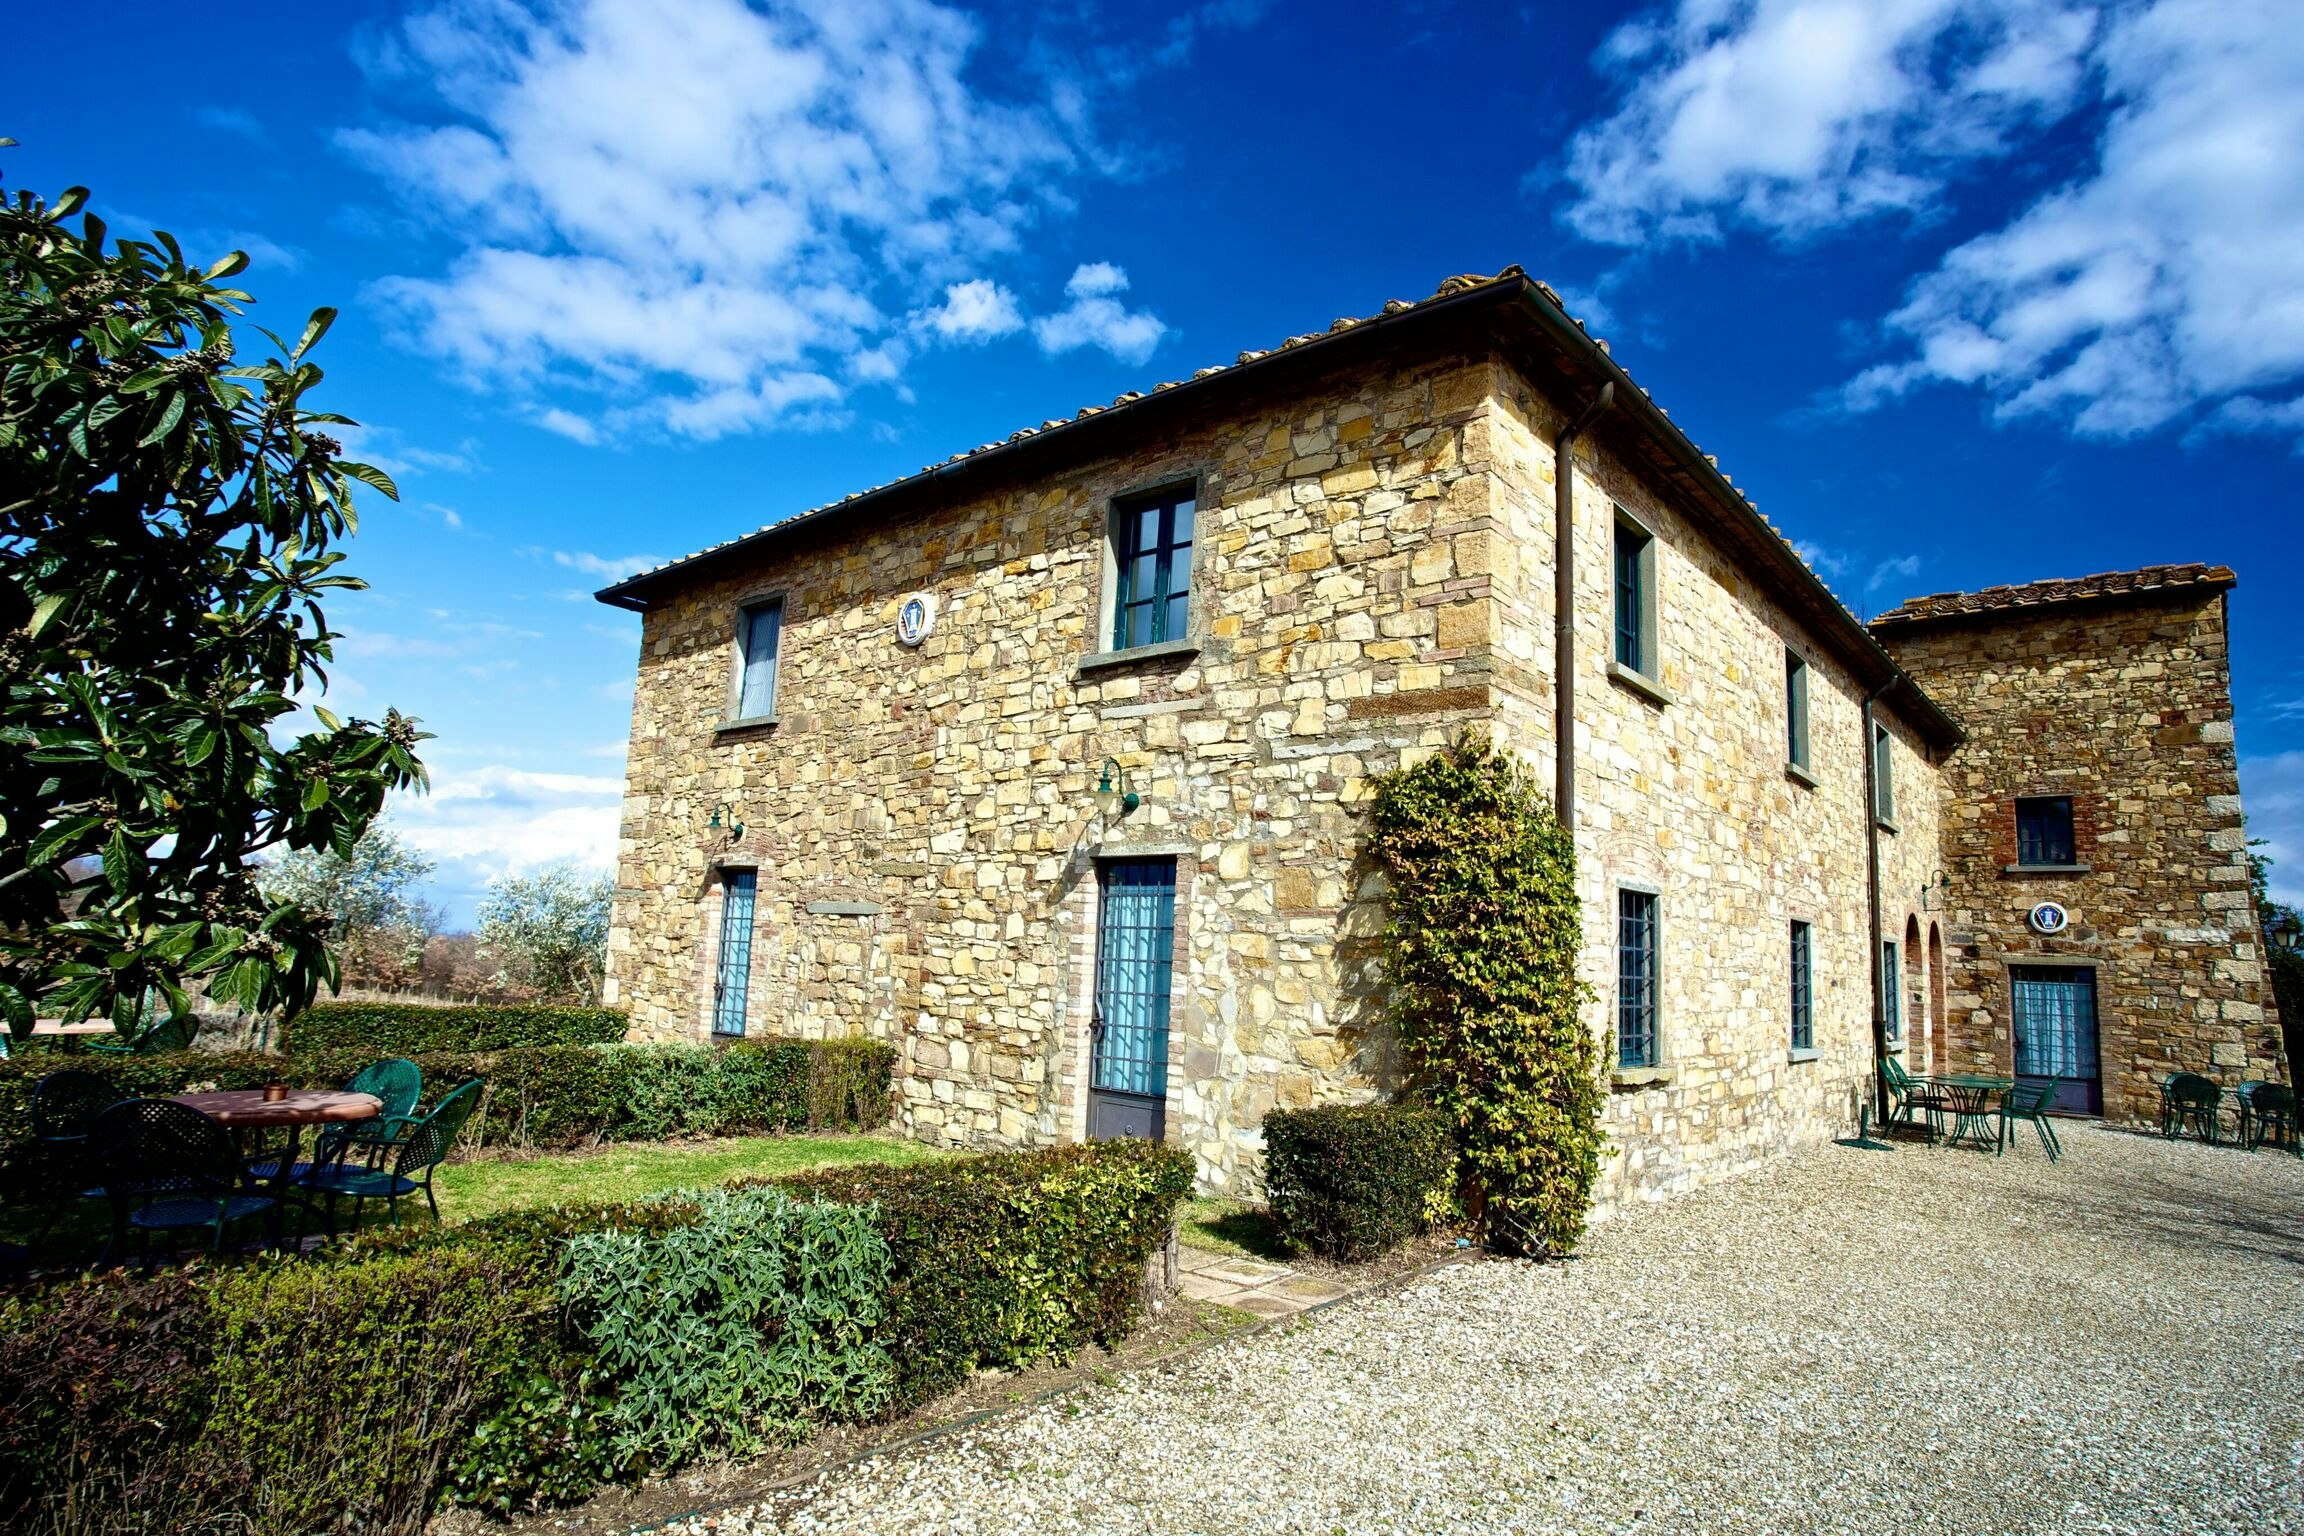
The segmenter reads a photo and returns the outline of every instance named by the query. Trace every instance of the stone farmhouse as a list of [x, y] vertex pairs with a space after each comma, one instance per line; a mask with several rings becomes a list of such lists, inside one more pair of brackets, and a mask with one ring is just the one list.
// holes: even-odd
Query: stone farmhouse
[[1384, 1095], [1400, 1080], [1377, 975], [1384, 889], [1361, 848], [1370, 778], [1480, 729], [1550, 782], [1577, 841], [1593, 1019], [1614, 1063], [1601, 1203], [1660, 1195], [1855, 1127], [1879, 1054], [2073, 1076], [2076, 1111], [2147, 1115], [2166, 1069], [2283, 1076], [2240, 835], [2222, 618], [2230, 572], [2193, 567], [1912, 602], [1867, 630], [1544, 285], [1511, 268], [1054, 421], [616, 584], [599, 596], [644, 618], [606, 989], [643, 1039], [869, 1033], [900, 1048], [901, 1116], [912, 1135], [960, 1146], [1149, 1134], [1189, 1147], [1208, 1191], [1254, 1192], [1269, 1109]]

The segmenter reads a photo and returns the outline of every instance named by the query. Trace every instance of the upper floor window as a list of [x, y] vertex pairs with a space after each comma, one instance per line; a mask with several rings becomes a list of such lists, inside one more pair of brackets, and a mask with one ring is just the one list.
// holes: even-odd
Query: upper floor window
[[743, 721], [773, 717], [776, 707], [777, 671], [783, 603], [779, 598], [746, 606], [739, 615], [737, 642], [738, 681], [732, 717]]
[[1656, 676], [1655, 581], [1655, 541], [1653, 535], [1619, 510], [1614, 526], [1614, 585], [1615, 591], [1614, 660], [1626, 669], [1650, 677]]
[[2016, 800], [2017, 856], [2020, 865], [2070, 866], [2076, 862], [2073, 803], [2069, 796], [2020, 797]]
[[1623, 889], [1619, 894], [1619, 937], [1618, 1060], [1620, 1067], [1655, 1067], [1658, 1063], [1657, 1016], [1657, 897], [1650, 893]]
[[1785, 663], [1785, 681], [1787, 748], [1787, 763], [1804, 771], [1811, 770], [1809, 707], [1809, 665], [1799, 654], [1787, 649]]
[[1188, 633], [1190, 580], [1196, 504], [1190, 487], [1117, 504], [1114, 510], [1114, 549], [1117, 569], [1112, 648], [1118, 650], [1186, 638]]
[[1886, 725], [1875, 720], [1873, 727], [1872, 753], [1874, 781], [1874, 814], [1879, 822], [1893, 824], [1896, 802], [1893, 779], [1892, 737]]
[[1901, 1041], [1901, 983], [1899, 977], [1899, 950], [1893, 939], [1882, 942], [1881, 986], [1882, 990], [1881, 1009], [1885, 1038], [1891, 1046]]
[[1794, 919], [1790, 924], [1790, 1046], [1793, 1051], [1804, 1052], [1814, 1050], [1812, 924]]

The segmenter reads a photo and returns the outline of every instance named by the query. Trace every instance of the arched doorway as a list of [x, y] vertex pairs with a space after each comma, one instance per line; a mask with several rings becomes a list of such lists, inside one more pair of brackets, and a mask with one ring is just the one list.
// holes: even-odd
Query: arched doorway
[[1931, 1061], [1936, 1021], [1935, 1014], [1927, 1005], [1928, 972], [1923, 968], [1920, 931], [1916, 916], [1908, 916], [1902, 950], [1901, 972], [1905, 993], [1902, 1012], [1909, 1021], [1908, 1035], [1915, 1036], [1912, 1060]]
[[1944, 948], [1940, 926], [1932, 921], [1928, 931], [1927, 971], [1929, 992], [1929, 1012], [1934, 1023], [1932, 1031], [1932, 1050], [1928, 1059], [1931, 1071], [1939, 1072], [1948, 1071], [1950, 1022], [1945, 1013], [1946, 982]]

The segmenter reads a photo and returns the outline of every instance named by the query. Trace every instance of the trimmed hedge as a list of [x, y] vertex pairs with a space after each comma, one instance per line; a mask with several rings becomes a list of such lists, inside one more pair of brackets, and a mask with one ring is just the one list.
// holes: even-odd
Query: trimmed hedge
[[[568, 1276], [599, 1257], [597, 1234], [626, 1234], [654, 1254], [729, 1202], [690, 1194], [634, 1203], [514, 1212], [453, 1228], [380, 1230], [310, 1260], [193, 1268], [146, 1278], [115, 1272], [0, 1299], [0, 1514], [14, 1530], [138, 1532], [220, 1528], [283, 1536], [324, 1529], [415, 1536], [443, 1499], [507, 1512], [585, 1497], [603, 1480], [665, 1472], [706, 1445], [685, 1445], [652, 1463], [649, 1441], [615, 1433], [636, 1409], [692, 1389], [666, 1361], [635, 1359], [625, 1344], [641, 1335], [686, 1339], [729, 1327], [725, 1287], [610, 1286], [629, 1301], [603, 1307], [596, 1271], [583, 1305]], [[851, 1207], [869, 1230], [833, 1246], [791, 1221], [740, 1216], [714, 1263], [764, 1277], [761, 1346], [796, 1347], [794, 1328], [825, 1327], [816, 1347], [895, 1379], [864, 1394], [821, 1370], [789, 1405], [789, 1425], [820, 1425], [880, 1406], [892, 1414], [983, 1366], [1013, 1366], [1127, 1332], [1142, 1276], [1192, 1178], [1188, 1155], [1154, 1143], [1119, 1141], [893, 1168], [847, 1169], [734, 1185]], [[822, 1290], [869, 1274], [879, 1307], [822, 1309]], [[722, 1390], [715, 1372], [693, 1390]]]
[[1272, 1111], [1264, 1119], [1267, 1197], [1280, 1237], [1290, 1247], [1343, 1263], [1377, 1256], [1433, 1225], [1451, 1204], [1457, 1157], [1448, 1117], [1434, 1109], [1410, 1104], [1373, 1104]]
[[[464, 1135], [472, 1145], [559, 1149], [607, 1141], [658, 1140], [682, 1136], [825, 1130], [871, 1131], [888, 1123], [894, 1050], [881, 1042], [855, 1038], [829, 1041], [751, 1040], [718, 1047], [608, 1045], [517, 1048], [491, 1053], [417, 1053], [426, 1104], [473, 1076], [487, 1079], [487, 1095]], [[40, 1076], [66, 1066], [97, 1072], [114, 1082], [122, 1096], [163, 1096], [199, 1088], [236, 1089], [283, 1081], [294, 1087], [336, 1087], [378, 1054], [361, 1049], [285, 1057], [261, 1053], [184, 1052], [142, 1056], [33, 1052], [0, 1061], [0, 1145], [10, 1149], [13, 1164], [28, 1141], [30, 1092]]]
[[347, 1049], [365, 1051], [374, 1056], [412, 1056], [426, 1052], [490, 1052], [516, 1048], [620, 1043], [628, 1030], [628, 1015], [620, 1010], [591, 1007], [540, 1005], [438, 1005], [379, 1002], [331, 1002], [317, 1004], [296, 1017], [286, 1029], [286, 1048], [291, 1054], [308, 1055]]

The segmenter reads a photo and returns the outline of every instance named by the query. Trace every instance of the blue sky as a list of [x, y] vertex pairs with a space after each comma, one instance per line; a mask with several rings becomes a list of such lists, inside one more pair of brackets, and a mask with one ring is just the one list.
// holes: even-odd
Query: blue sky
[[114, 229], [169, 228], [196, 253], [248, 249], [256, 321], [287, 331], [315, 304], [340, 305], [322, 401], [364, 422], [357, 447], [400, 477], [401, 503], [368, 498], [353, 565], [374, 590], [340, 602], [335, 703], [372, 715], [393, 704], [426, 721], [436, 790], [393, 814], [440, 862], [438, 896], [461, 921], [490, 875], [560, 857], [611, 860], [638, 622], [588, 600], [603, 582], [1112, 396], [1514, 261], [1550, 281], [1861, 613], [1916, 593], [2194, 558], [2236, 566], [2234, 684], [2252, 829], [2275, 840], [2284, 892], [2304, 896], [2304, 676], [2288, 606], [2304, 585], [2296, 506], [2304, 440], [2304, 30], [2273, 0], [1685, 0], [1655, 6], [1411, 4], [1387, 8], [1233, 0], [1169, 9], [1060, 3], [972, 9], [917, 0], [448, 0], [443, 4], [41, 6], [13, 31], [28, 58], [0, 125], [9, 187], [89, 186]]

